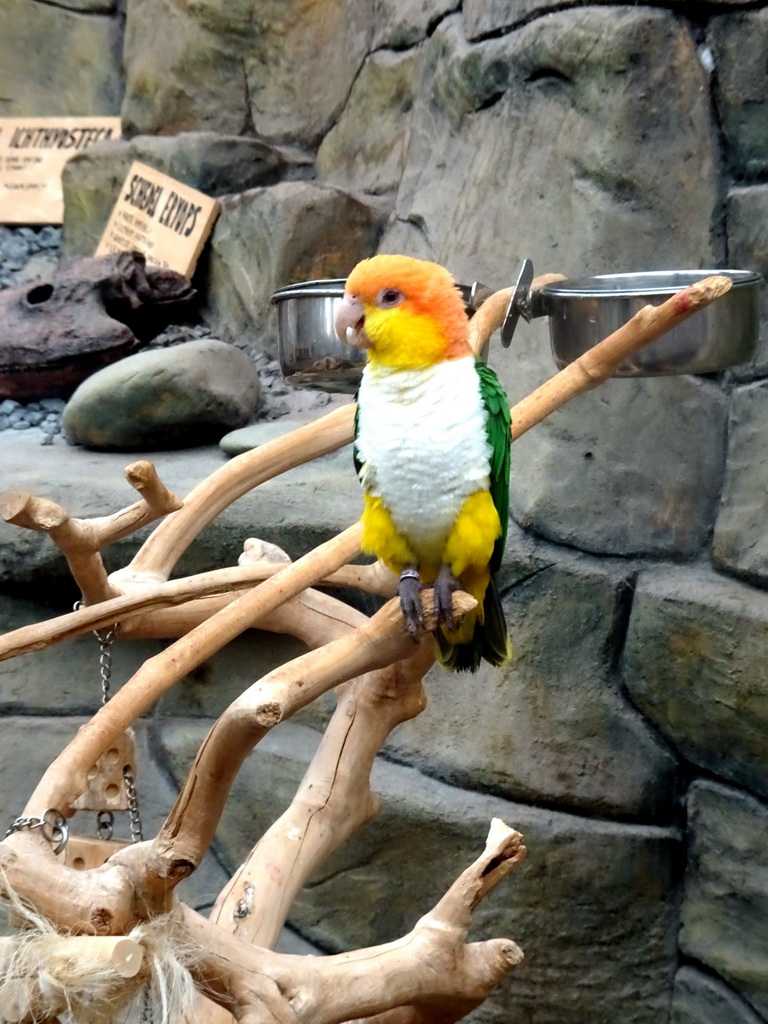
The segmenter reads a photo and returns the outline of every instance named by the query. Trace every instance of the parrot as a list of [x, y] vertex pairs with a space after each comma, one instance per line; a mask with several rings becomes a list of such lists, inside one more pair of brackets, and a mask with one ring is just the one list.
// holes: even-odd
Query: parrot
[[[406, 627], [415, 639], [423, 626], [422, 587], [433, 586], [438, 625], [433, 635], [437, 659], [448, 671], [476, 672], [483, 660], [500, 667], [510, 659], [511, 647], [496, 578], [505, 542], [508, 519], [511, 432], [509, 403], [495, 372], [477, 359], [468, 342], [468, 320], [462, 295], [449, 271], [437, 263], [400, 255], [380, 254], [360, 261], [349, 274], [334, 320], [336, 333], [345, 344], [367, 351], [355, 412], [354, 460], [363, 492], [362, 549], [375, 556], [398, 578], [398, 592]], [[477, 600], [477, 608], [459, 624], [453, 619], [452, 593], [459, 588]]]

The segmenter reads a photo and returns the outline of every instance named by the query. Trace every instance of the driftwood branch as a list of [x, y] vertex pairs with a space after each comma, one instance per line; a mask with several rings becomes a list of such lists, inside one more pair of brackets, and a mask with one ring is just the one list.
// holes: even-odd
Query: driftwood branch
[[[155, 841], [154, 853], [147, 858], [147, 872], [157, 878], [178, 877], [177, 862], [197, 867], [212, 840], [232, 783], [243, 761], [267, 731], [335, 686], [362, 674], [386, 667], [412, 654], [414, 642], [405, 626], [398, 600], [394, 599], [358, 629], [275, 670], [242, 694], [217, 720], [203, 743], [174, 807]], [[454, 610], [458, 621], [477, 605], [473, 598], [458, 591], [454, 596]], [[432, 629], [436, 626], [430, 592], [424, 595], [425, 629]], [[372, 754], [377, 752], [382, 738], [376, 730], [370, 740], [375, 743]], [[365, 771], [365, 765], [356, 765], [356, 770]]]
[[67, 808], [73, 798], [85, 788], [85, 774], [115, 739], [125, 729], [181, 678], [250, 626], [258, 617], [270, 612], [348, 561], [359, 552], [361, 524], [355, 525], [288, 566], [253, 590], [245, 593], [161, 653], [147, 660], [138, 671], [80, 731], [75, 739], [49, 767], [29, 801], [29, 808], [48, 807]]
[[[223, 924], [228, 921], [235, 935], [261, 946], [273, 948], [297, 892], [321, 864], [378, 810], [378, 801], [370, 790], [370, 774], [374, 759], [394, 726], [419, 714], [427, 704], [421, 680], [434, 661], [432, 645], [424, 642], [409, 658], [363, 676], [345, 689], [313, 759], [289, 808], [263, 836], [216, 902], [211, 919]], [[281, 864], [279, 877], [269, 870], [270, 864]]]
[[72, 518], [61, 506], [45, 498], [36, 497], [24, 491], [7, 492], [0, 500], [0, 513], [7, 522], [38, 532], [46, 532], [62, 551], [86, 604], [95, 604], [109, 599], [119, 593], [110, 585], [100, 554], [102, 548], [181, 507], [182, 502], [161, 484], [154, 466], [144, 459], [127, 467], [125, 474], [129, 482], [143, 496], [138, 502], [112, 515], [91, 519]]
[[[111, 626], [116, 622], [121, 624], [120, 639], [165, 638], [179, 637], [236, 597], [238, 593], [270, 578], [285, 568], [283, 562], [261, 562], [222, 569], [165, 582], [118, 571], [110, 577], [125, 588], [126, 593], [42, 622], [18, 628], [0, 637], [0, 661], [44, 649], [53, 644]], [[378, 563], [371, 565], [345, 565], [323, 577], [317, 584], [324, 586], [355, 588], [386, 598], [393, 596], [395, 589], [394, 577]], [[216, 604], [204, 603], [202, 598], [222, 597]], [[260, 628], [269, 629], [263, 620], [259, 620]]]
[[[244, 943], [223, 933], [223, 929], [182, 909], [179, 922], [184, 934], [202, 947], [217, 950], [215, 955], [201, 962], [195, 970], [201, 988], [252, 1024], [288, 1020], [299, 1024], [331, 1024], [385, 1013], [399, 1007], [435, 1008], [448, 1015], [421, 1016], [420, 1020], [452, 1020], [450, 1006], [460, 1006], [464, 1013], [484, 1000], [490, 992], [523, 957], [519, 947], [508, 938], [465, 944], [472, 911], [488, 892], [526, 856], [521, 835], [494, 819], [483, 853], [455, 882], [433, 910], [419, 920], [411, 932], [399, 940], [384, 945], [328, 957], [286, 957]], [[232, 993], [237, 993], [237, 1006], [233, 1005]]]
[[136, 555], [131, 564], [131, 570], [138, 573], [149, 572], [166, 579], [180, 556], [202, 529], [235, 500], [257, 485], [292, 468], [334, 451], [352, 442], [353, 436], [354, 405], [345, 405], [315, 421], [231, 459], [190, 492], [185, 499], [184, 508], [158, 527]]

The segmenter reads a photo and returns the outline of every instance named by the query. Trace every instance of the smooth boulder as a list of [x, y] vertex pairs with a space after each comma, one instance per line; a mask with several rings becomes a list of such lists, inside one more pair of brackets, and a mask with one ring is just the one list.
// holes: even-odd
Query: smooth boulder
[[233, 346], [214, 339], [202, 339], [163, 349], [146, 351], [127, 358], [93, 375], [83, 382], [70, 399], [62, 418], [64, 430], [71, 440], [91, 448], [126, 451], [175, 448], [217, 442], [223, 434], [246, 424], [257, 408], [260, 396], [260, 382], [256, 367], [247, 355]]

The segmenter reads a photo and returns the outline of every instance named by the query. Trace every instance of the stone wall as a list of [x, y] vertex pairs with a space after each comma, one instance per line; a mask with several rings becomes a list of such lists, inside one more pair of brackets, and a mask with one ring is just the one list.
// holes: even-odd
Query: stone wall
[[[768, 811], [768, 532], [764, 498], [768, 477], [768, 307], [763, 303], [761, 340], [753, 362], [717, 376], [611, 381], [550, 417], [513, 447], [511, 529], [501, 582], [517, 654], [511, 668], [470, 679], [432, 673], [427, 712], [394, 734], [374, 779], [385, 801], [379, 818], [333, 859], [297, 902], [290, 924], [324, 951], [389, 939], [407, 929], [476, 850], [492, 814], [525, 831], [530, 851], [527, 863], [481, 910], [477, 934], [511, 934], [526, 951], [526, 961], [473, 1020], [511, 1024], [752, 1024], [768, 1020], [768, 861], [764, 840]], [[343, 275], [360, 255], [379, 249], [438, 259], [462, 280], [506, 286], [518, 256], [531, 256], [538, 272], [588, 273], [716, 266], [768, 269], [768, 5], [764, 2], [572, 3], [543, 0], [341, 0], [187, 4], [168, 0], [42, 3], [12, 0], [0, 12], [0, 113], [122, 113], [129, 140], [75, 157], [66, 173], [65, 245], [69, 254], [90, 252], [130, 159], [136, 155], [221, 198], [223, 207], [200, 276], [208, 320], [219, 334], [246, 349], [275, 351], [270, 291], [292, 280]], [[67, 651], [0, 665], [5, 819], [13, 817], [28, 782], [91, 703], [98, 654], [84, 639]], [[243, 537], [257, 533], [297, 554], [350, 520], [358, 500], [349, 464], [341, 458], [265, 488], [228, 516], [191, 554], [197, 568], [232, 562]], [[147, 722], [147, 800], [167, 807], [167, 788], [182, 775], [210, 720], [239, 686], [263, 673], [286, 648], [252, 637], [205, 667]], [[217, 838], [217, 863], [195, 897], [201, 902], [290, 798], [317, 741], [327, 707], [278, 732], [247, 761]], [[63, 598], [62, 566], [38, 538], [2, 527], [3, 616], [8, 629]], [[553, 373], [544, 324], [522, 325], [508, 353], [494, 343], [491, 359], [514, 402]], [[39, 470], [18, 460], [7, 484], [31, 487], [85, 512], [59, 458]], [[167, 483], [183, 492], [206, 468], [168, 456]], [[103, 482], [87, 500], [92, 515], [126, 503]], [[37, 762], [20, 773], [12, 745], [34, 731]], [[120, 457], [88, 455], [95, 477], [119, 479]], [[68, 41], [58, 59], [40, 59], [50, 38]], [[131, 652], [119, 670], [127, 674], [144, 652]]]

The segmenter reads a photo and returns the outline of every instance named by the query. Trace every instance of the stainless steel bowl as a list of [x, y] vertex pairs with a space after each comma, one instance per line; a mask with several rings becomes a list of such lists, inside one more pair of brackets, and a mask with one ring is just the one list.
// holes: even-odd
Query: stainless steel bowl
[[619, 328], [648, 303], [657, 305], [684, 287], [714, 274], [728, 275], [734, 282], [728, 293], [634, 354], [618, 368], [616, 376], [651, 376], [690, 373], [695, 374], [717, 372], [746, 361], [753, 355], [758, 337], [758, 285], [762, 279], [759, 274], [744, 270], [710, 270], [704, 269], [614, 274], [560, 281], [542, 286], [535, 303], [534, 316], [548, 315], [554, 361], [561, 369]]
[[311, 388], [343, 393], [354, 393], [358, 386], [366, 358], [364, 351], [351, 348], [340, 341], [336, 334], [334, 324], [335, 313], [344, 295], [345, 279], [324, 279], [283, 287], [274, 293], [271, 300], [277, 307], [278, 323], [278, 357], [281, 370], [286, 380], [296, 387]]
[[[352, 394], [356, 392], [366, 360], [366, 352], [346, 346], [336, 335], [334, 324], [335, 313], [344, 295], [345, 279], [323, 279], [283, 287], [272, 295], [271, 302], [276, 305], [278, 318], [278, 360], [285, 380], [297, 387]], [[476, 282], [471, 286], [460, 286], [469, 315], [475, 310], [492, 290]]]

